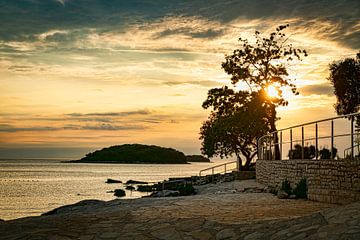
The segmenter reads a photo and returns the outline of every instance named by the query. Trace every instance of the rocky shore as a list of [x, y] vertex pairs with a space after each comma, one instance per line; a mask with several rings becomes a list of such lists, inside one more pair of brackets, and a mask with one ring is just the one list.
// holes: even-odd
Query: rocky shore
[[0, 222], [0, 239], [108, 239], [251, 239], [360, 239], [360, 202], [342, 206], [297, 199], [279, 199], [273, 195], [260, 190], [265, 188], [253, 180], [246, 180], [197, 186], [198, 194], [194, 196], [162, 198], [149, 198], [125, 200], [118, 199], [106, 202], [95, 200], [88, 200], [72, 205], [59, 208], [39, 217], [32, 217]]

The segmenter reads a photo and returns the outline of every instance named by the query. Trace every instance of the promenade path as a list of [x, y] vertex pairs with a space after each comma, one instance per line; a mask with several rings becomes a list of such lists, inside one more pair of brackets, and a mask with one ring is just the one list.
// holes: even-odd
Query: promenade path
[[[279, 199], [271, 194], [257, 191], [265, 187], [252, 180], [246, 180], [212, 185], [212, 184], [199, 187], [199, 195], [184, 197], [158, 198], [148, 198], [128, 200], [115, 200], [107, 202], [99, 201], [85, 201], [58, 209], [56, 213], [51, 215], [38, 217], [31, 217], [8, 221], [0, 222], [0, 239], [79, 239], [83, 240], [98, 239], [209, 239], [243, 239], [247, 240], [256, 239], [360, 239], [360, 202], [343, 206], [314, 202], [306, 200]], [[251, 190], [243, 191], [247, 188]]]

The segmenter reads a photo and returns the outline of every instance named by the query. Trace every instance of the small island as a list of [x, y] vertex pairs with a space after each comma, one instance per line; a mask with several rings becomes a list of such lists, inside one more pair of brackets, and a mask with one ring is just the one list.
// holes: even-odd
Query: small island
[[187, 155], [186, 158], [188, 162], [211, 162], [210, 159], [205, 157], [201, 155]]
[[186, 164], [187, 160], [186, 156], [181, 152], [171, 148], [166, 148], [158, 146], [153, 145], [131, 144], [124, 144], [105, 148], [89, 153], [84, 157], [79, 160], [70, 161], [76, 163], [115, 163], [138, 164]]

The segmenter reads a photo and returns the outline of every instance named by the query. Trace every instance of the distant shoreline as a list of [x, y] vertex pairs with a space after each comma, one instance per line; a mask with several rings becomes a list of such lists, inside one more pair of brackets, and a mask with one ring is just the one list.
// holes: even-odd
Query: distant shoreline
[[190, 164], [190, 162], [153, 162], [139, 161], [127, 162], [109, 161], [89, 161], [75, 160], [71, 160], [69, 161], [64, 161], [61, 163], [86, 163], [93, 164], [91, 163], [103, 164], [101, 163], [110, 164], [150, 164], [169, 164], [173, 165], [178, 164], [184, 165], [182, 164]]

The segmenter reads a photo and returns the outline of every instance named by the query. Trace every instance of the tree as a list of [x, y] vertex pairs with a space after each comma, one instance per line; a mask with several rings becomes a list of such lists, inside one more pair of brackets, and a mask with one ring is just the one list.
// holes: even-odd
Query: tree
[[330, 64], [330, 75], [329, 79], [334, 88], [334, 92], [336, 96], [337, 100], [335, 107], [336, 110], [339, 115], [352, 113], [360, 111], [360, 51], [357, 55], [356, 59], [351, 58], [347, 58], [344, 60]]
[[332, 154], [330, 150], [324, 147], [325, 148], [323, 148], [319, 151], [320, 159], [324, 160], [325, 159], [331, 159], [331, 155], [334, 159], [337, 155], [337, 151], [338, 152], [337, 148], [333, 147], [332, 150]]
[[[289, 155], [289, 159], [302, 159], [302, 147], [300, 144], [296, 144], [292, 150], [289, 150], [288, 157]], [[316, 155], [316, 150], [315, 146], [311, 145], [309, 146], [304, 146], [304, 159], [313, 159]]]
[[[284, 106], [288, 104], [287, 100], [283, 98], [282, 89], [289, 86], [294, 94], [298, 94], [296, 87], [291, 81], [287, 69], [287, 63], [296, 59], [301, 60], [301, 56], [307, 56], [306, 50], [293, 47], [292, 44], [287, 43], [288, 39], [282, 31], [290, 25], [283, 25], [276, 28], [276, 31], [271, 33], [269, 37], [262, 37], [259, 31], [255, 31], [256, 44], [250, 44], [248, 40], [239, 38], [241, 49], [234, 50], [232, 55], [226, 56], [226, 61], [222, 63], [222, 67], [227, 74], [231, 75], [231, 82], [234, 86], [240, 82], [246, 83], [249, 92], [257, 92], [264, 95], [269, 87], [276, 88], [279, 96], [264, 98], [263, 104], [268, 106], [270, 110], [268, 117], [272, 133], [276, 130], [275, 120], [277, 120], [276, 111], [277, 106]], [[278, 143], [278, 137], [275, 133], [274, 144], [275, 142], [275, 159], [279, 159], [280, 155]]]
[[262, 96], [257, 93], [251, 93], [244, 91], [235, 92], [227, 87], [210, 89], [207, 100], [203, 104], [204, 109], [212, 106], [213, 110], [207, 121], [204, 122], [200, 131], [202, 143], [201, 153], [209, 157], [217, 156], [224, 157], [235, 155], [237, 159], [239, 170], [248, 170], [251, 162], [257, 154], [257, 139], [268, 132], [270, 128], [268, 120], [268, 110], [266, 106], [262, 104]]
[[[360, 51], [355, 59], [351, 58], [347, 58], [341, 61], [335, 62], [329, 65], [330, 73], [329, 80], [333, 86], [335, 95], [337, 99], [337, 103], [335, 104], [335, 108], [338, 115], [354, 113], [360, 111]], [[360, 118], [357, 118], [357, 124], [360, 128]]]

